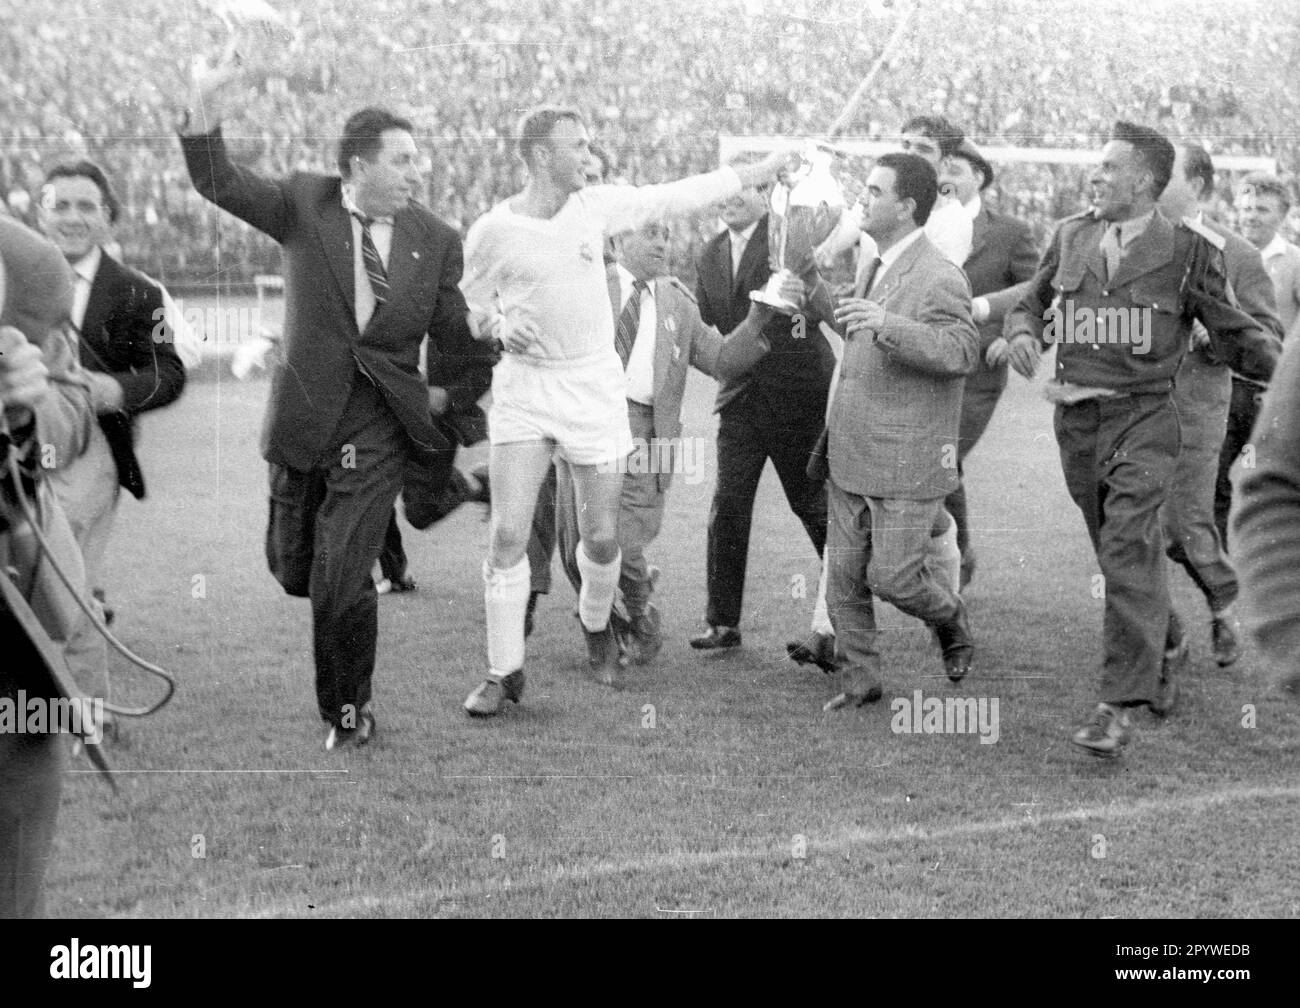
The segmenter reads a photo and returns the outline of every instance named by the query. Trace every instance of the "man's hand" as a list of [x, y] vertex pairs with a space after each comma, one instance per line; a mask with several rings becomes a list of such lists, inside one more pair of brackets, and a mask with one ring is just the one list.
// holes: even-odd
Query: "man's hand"
[[[788, 270], [783, 270], [778, 273], [780, 282], [778, 294], [788, 302], [802, 307], [804, 305], [808, 289], [804, 281]], [[815, 269], [811, 275], [816, 276]]]
[[109, 414], [117, 412], [122, 409], [124, 402], [124, 392], [119, 382], [111, 376], [102, 372], [86, 371], [86, 376], [90, 383], [92, 403], [97, 414]]
[[435, 416], [441, 416], [445, 414], [450, 404], [450, 397], [446, 388], [431, 385], [428, 389], [428, 400], [431, 413]]
[[1010, 339], [1007, 355], [1011, 367], [1018, 373], [1028, 379], [1032, 379], [1036, 372], [1041, 354], [1038, 342], [1031, 334], [1021, 333]]
[[884, 326], [885, 314], [883, 307], [878, 303], [867, 299], [855, 298], [842, 299], [835, 310], [835, 321], [844, 329], [847, 336], [852, 337], [861, 334], [878, 332]]
[[775, 180], [781, 172], [785, 171], [807, 148], [807, 140], [782, 140], [778, 146], [759, 162], [732, 166], [740, 178], [743, 187], [758, 185]]
[[539, 333], [534, 323], [526, 319], [512, 319], [505, 315], [494, 315], [491, 325], [491, 335], [501, 343], [504, 353], [526, 353], [539, 338]]
[[0, 400], [11, 423], [22, 425], [30, 418], [30, 412], [50, 391], [48, 373], [40, 349], [29, 342], [20, 330], [11, 326], [2, 326], [0, 330]]
[[210, 63], [203, 53], [195, 53], [190, 68], [191, 97], [194, 121], [190, 128], [209, 132], [220, 122], [224, 108], [224, 96], [232, 85], [244, 79], [246, 72], [244, 59], [239, 50], [239, 39], [233, 36], [215, 63]]
[[985, 361], [991, 367], [999, 367], [1008, 360], [1009, 346], [1008, 342], [1003, 336], [999, 336], [992, 341], [985, 354]]

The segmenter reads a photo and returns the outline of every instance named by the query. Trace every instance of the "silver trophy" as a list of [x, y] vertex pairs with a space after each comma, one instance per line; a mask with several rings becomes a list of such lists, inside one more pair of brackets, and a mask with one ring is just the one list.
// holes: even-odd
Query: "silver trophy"
[[801, 307], [783, 298], [780, 293], [783, 277], [803, 274], [812, 262], [814, 252], [830, 235], [838, 223], [845, 206], [843, 192], [831, 169], [833, 153], [827, 146], [813, 143], [803, 154], [800, 166], [775, 184], [772, 192], [768, 227], [770, 260], [774, 272], [763, 288], [750, 294], [751, 299], [771, 307], [784, 314], [795, 315]]

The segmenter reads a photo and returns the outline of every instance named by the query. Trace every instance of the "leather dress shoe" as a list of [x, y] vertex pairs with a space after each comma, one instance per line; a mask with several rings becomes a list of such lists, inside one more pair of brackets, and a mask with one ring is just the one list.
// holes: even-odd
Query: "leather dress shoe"
[[373, 739], [377, 730], [377, 721], [368, 702], [360, 710], [360, 723], [351, 729], [336, 725], [330, 727], [324, 745], [325, 751], [333, 751], [345, 748], [358, 748], [367, 744]]
[[836, 670], [835, 653], [835, 638], [833, 634], [812, 633], [805, 641], [789, 641], [786, 645], [789, 658], [802, 665], [815, 665], [825, 673], [831, 673]]
[[836, 695], [823, 706], [823, 712], [828, 712], [840, 709], [858, 707], [871, 703], [878, 702], [882, 696], [882, 689], [878, 684], [861, 689], [846, 690]]
[[708, 631], [691, 639], [689, 643], [692, 648], [699, 650], [710, 650], [734, 648], [741, 645], [741, 635], [737, 628], [710, 626]]
[[949, 623], [934, 626], [933, 630], [942, 652], [946, 675], [952, 683], [959, 683], [970, 673], [974, 647], [968, 624], [966, 606], [959, 603], [959, 609], [955, 618]]
[[1160, 717], [1164, 717], [1171, 713], [1178, 699], [1180, 680], [1189, 659], [1189, 644], [1185, 635], [1177, 646], [1166, 650], [1162, 663], [1157, 689], [1157, 695], [1149, 704], [1152, 713]]
[[659, 610], [653, 603], [647, 603], [643, 612], [633, 619], [629, 627], [628, 640], [629, 647], [624, 648], [636, 664], [643, 665], [653, 662], [662, 648], [661, 617]]
[[525, 679], [523, 669], [518, 669], [499, 680], [488, 678], [470, 693], [463, 705], [469, 715], [484, 717], [496, 715], [502, 710], [506, 701], [518, 703], [524, 693]]
[[1118, 757], [1132, 738], [1128, 710], [1103, 703], [1098, 705], [1089, 721], [1074, 732], [1071, 740], [1074, 745], [1087, 751], [1092, 755], [1104, 758]]
[[586, 640], [588, 656], [588, 673], [600, 684], [616, 689], [620, 688], [621, 650], [612, 623], [608, 623], [605, 627], [598, 631], [590, 631], [583, 627], [584, 636]]

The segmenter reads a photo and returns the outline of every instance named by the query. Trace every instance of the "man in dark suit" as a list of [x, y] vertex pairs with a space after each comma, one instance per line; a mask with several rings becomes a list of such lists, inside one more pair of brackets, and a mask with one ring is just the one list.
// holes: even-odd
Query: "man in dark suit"
[[960, 417], [963, 379], [978, 361], [978, 337], [970, 312], [969, 285], [961, 270], [946, 259], [922, 231], [938, 195], [937, 175], [931, 163], [911, 153], [889, 153], [876, 160], [863, 191], [863, 228], [876, 241], [880, 259], [859, 278], [853, 297], [842, 300], [835, 315], [846, 342], [824, 439], [808, 468], [825, 465], [829, 498], [827, 603], [834, 631], [842, 691], [826, 704], [827, 711], [879, 701], [883, 686], [872, 597], [878, 596], [930, 626], [939, 644], [947, 676], [956, 683], [970, 672], [973, 646], [963, 602], [927, 558], [933, 528], [939, 520], [945, 496], [956, 486], [956, 472], [945, 460], [945, 448], [954, 442]]
[[1039, 260], [1032, 231], [1026, 222], [990, 209], [982, 196], [995, 179], [992, 167], [969, 139], [963, 139], [951, 156], [944, 159], [940, 169], [940, 188], [947, 188], [973, 220], [971, 250], [963, 265], [973, 294], [972, 313], [980, 334], [980, 360], [965, 380], [958, 443], [958, 488], [945, 500], [945, 506], [956, 522], [958, 547], [961, 552], [961, 586], [964, 590], [975, 570], [975, 554], [971, 543], [964, 478], [964, 460], [980, 439], [990, 421], [1007, 381], [1006, 344], [1001, 335], [1005, 315], [1023, 293], [1022, 285], [1032, 276]]
[[[1238, 578], [1215, 520], [1215, 488], [1221, 452], [1228, 425], [1232, 385], [1232, 371], [1215, 356], [1202, 326], [1193, 332], [1193, 347], [1183, 359], [1175, 380], [1174, 399], [1179, 417], [1181, 446], [1175, 471], [1161, 512], [1167, 555], [1183, 567], [1204, 596], [1210, 611], [1212, 651], [1217, 664], [1224, 668], [1238, 660], [1240, 627], [1235, 605], [1239, 592]], [[1219, 237], [1228, 284], [1239, 306], [1266, 331], [1281, 339], [1284, 332], [1274, 306], [1274, 291], [1260, 253], [1243, 238], [1205, 218], [1203, 207], [1214, 195], [1214, 168], [1209, 154], [1197, 144], [1178, 143], [1171, 179], [1160, 199], [1160, 209], [1173, 220], [1192, 220]], [[1189, 649], [1179, 619], [1173, 614], [1167, 647], [1182, 654]]]
[[[71, 314], [80, 360], [90, 382], [98, 421], [83, 455], [73, 464], [56, 470], [49, 477], [83, 553], [89, 581], [101, 609], [106, 579], [104, 560], [121, 486], [138, 499], [145, 496], [144, 478], [134, 450], [136, 415], [174, 403], [184, 388], [186, 372], [164, 327], [164, 304], [161, 289], [142, 274], [118, 262], [104, 250], [120, 208], [103, 169], [89, 161], [59, 165], [49, 173], [42, 188], [39, 217], [43, 231], [58, 246], [73, 270], [74, 292]], [[67, 648], [68, 662], [80, 684], [93, 695], [108, 698], [106, 643], [89, 620], [83, 620]]]
[[[819, 556], [823, 550], [826, 532], [826, 502], [824, 485], [807, 477], [807, 458], [822, 428], [834, 356], [815, 320], [805, 319], [805, 326], [793, 326], [789, 317], [779, 315], [767, 323], [771, 352], [746, 374], [722, 381], [715, 406], [720, 418], [717, 447], [718, 477], [710, 514], [707, 545], [707, 631], [691, 640], [693, 648], [704, 650], [736, 647], [741, 643], [740, 622], [754, 500], [761, 475], [770, 457], [794, 515], [801, 521]], [[748, 189], [720, 205], [725, 229], [705, 246], [698, 265], [697, 298], [702, 320], [725, 335], [734, 330], [749, 314], [750, 292], [759, 289], [770, 277], [766, 204], [767, 187]]]
[[414, 200], [422, 191], [412, 124], [381, 109], [363, 109], [345, 123], [338, 159], [341, 177], [299, 172], [283, 179], [266, 179], [230, 162], [219, 124], [223, 92], [242, 76], [238, 55], [232, 49], [215, 68], [201, 61], [194, 74], [197, 103], [182, 113], [181, 141], [191, 177], [199, 194], [277, 240], [284, 250], [286, 313], [283, 359], [276, 365], [261, 444], [272, 486], [266, 550], [271, 571], [289, 594], [311, 598], [318, 712], [329, 725], [325, 748], [365, 744], [373, 735], [376, 720], [370, 706], [377, 633], [377, 598], [371, 575], [409, 459], [449, 467], [453, 446], [434, 423], [434, 416], [465, 406], [442, 387], [431, 391], [418, 371], [419, 348], [426, 333], [459, 369], [477, 369], [474, 400], [487, 388], [493, 348], [473, 341], [459, 290], [464, 254], [455, 231]]

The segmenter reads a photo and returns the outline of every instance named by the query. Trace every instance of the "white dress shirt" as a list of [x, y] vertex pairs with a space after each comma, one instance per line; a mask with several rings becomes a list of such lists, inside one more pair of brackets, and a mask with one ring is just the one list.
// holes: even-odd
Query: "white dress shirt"
[[874, 277], [871, 290], [868, 290], [865, 296], [869, 297], [872, 291], [879, 287], [880, 282], [895, 262], [900, 258], [904, 251], [917, 241], [925, 233], [923, 229], [918, 227], [879, 255], [881, 264]]
[[[654, 376], [653, 372], [654, 356], [657, 329], [656, 280], [647, 281], [648, 290], [641, 298], [639, 322], [626, 370], [626, 396], [629, 400], [646, 405], [653, 405]], [[635, 278], [622, 264], [616, 264], [620, 287], [619, 316], [632, 295]]]
[[74, 274], [74, 293], [71, 318], [79, 334], [83, 326], [92, 286], [100, 265], [103, 253], [97, 244], [84, 256], [70, 265]]
[[745, 228], [739, 231], [728, 229], [728, 234], [732, 268], [731, 275], [733, 283], [738, 276], [741, 260], [757, 226], [757, 220]]
[[[361, 213], [365, 216], [355, 203], [352, 186], [344, 182], [342, 189], [342, 205], [349, 215], [353, 238], [354, 282], [356, 318], [358, 330], [363, 330], [373, 314], [378, 302], [375, 297], [365, 265], [362, 250], [362, 225], [355, 215]], [[369, 227], [371, 238], [387, 271], [392, 243], [393, 225], [392, 217], [375, 217]]]

